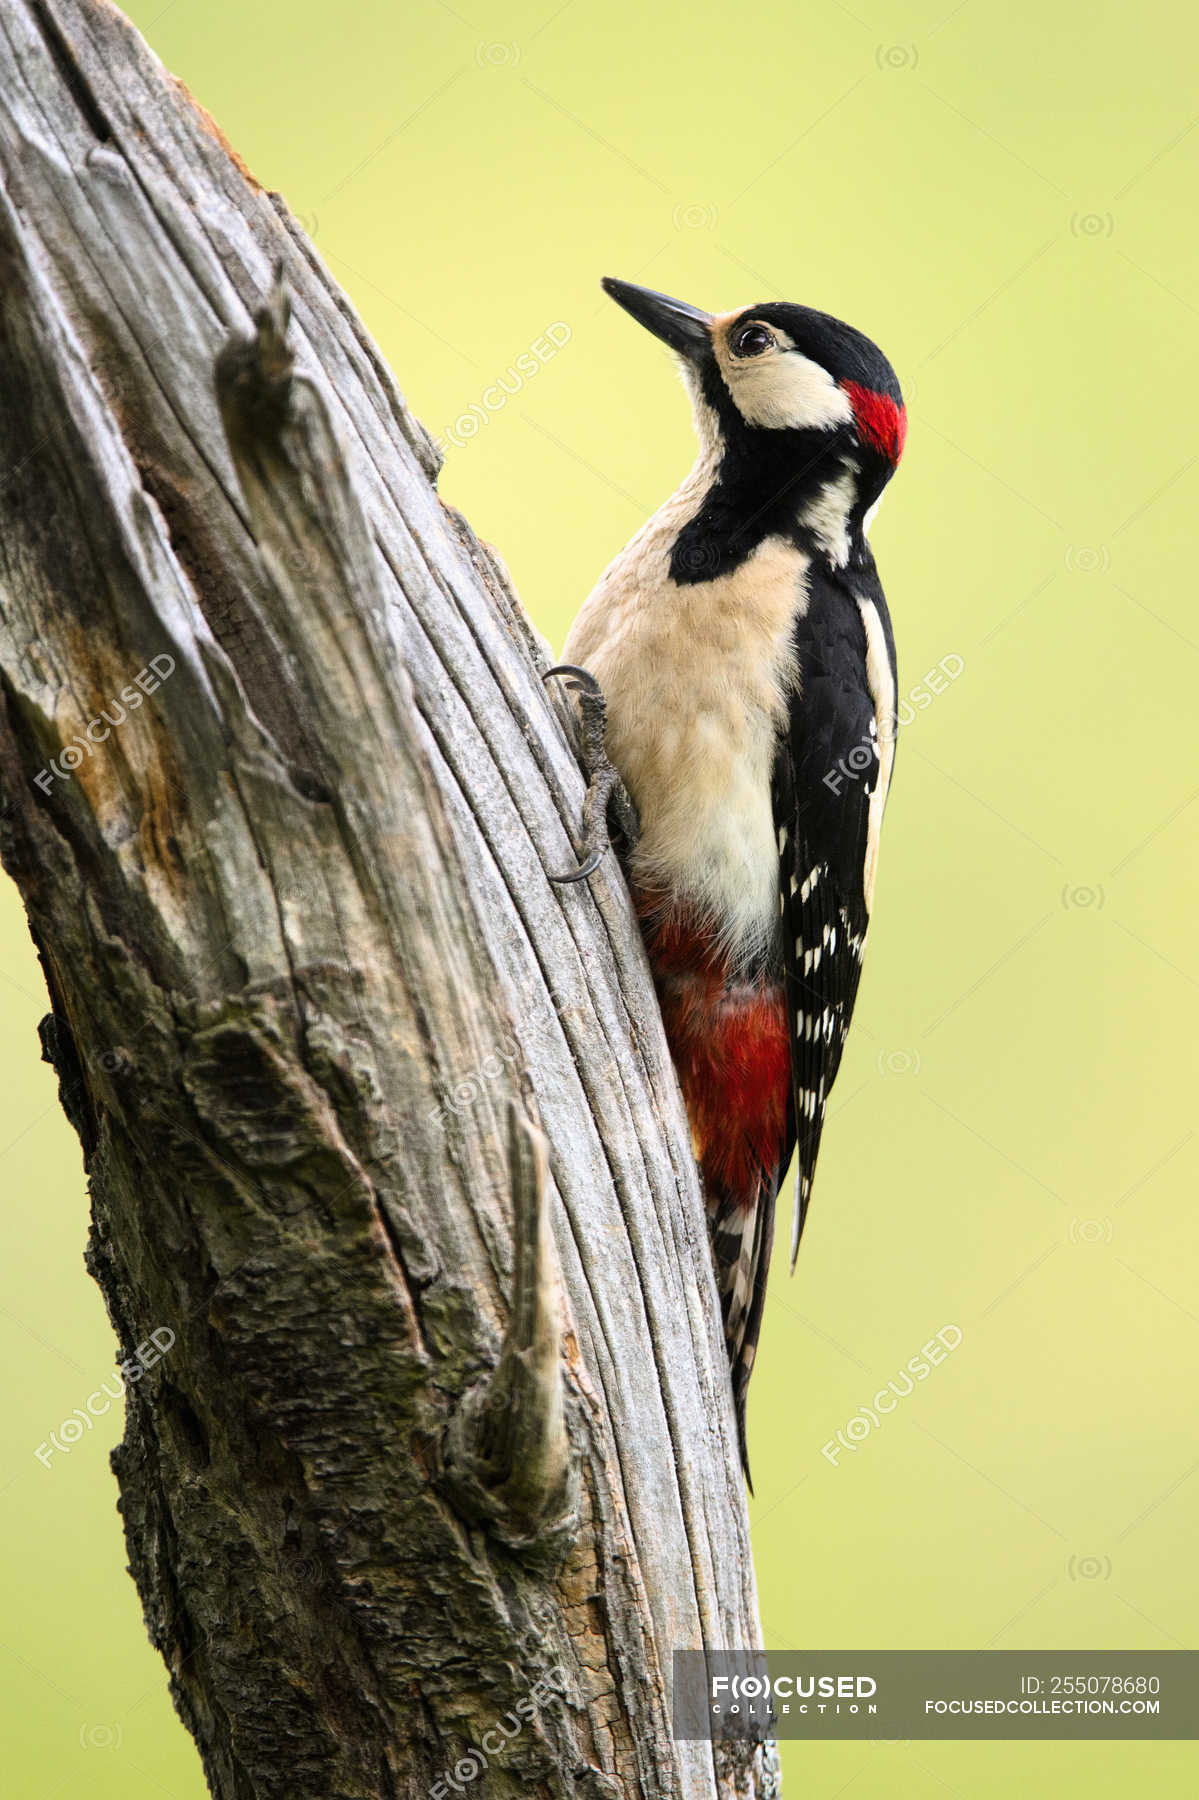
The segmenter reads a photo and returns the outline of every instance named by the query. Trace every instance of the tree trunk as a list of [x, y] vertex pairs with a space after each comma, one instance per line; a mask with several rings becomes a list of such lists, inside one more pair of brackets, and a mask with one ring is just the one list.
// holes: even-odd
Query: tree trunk
[[126, 1359], [128, 1424], [115, 1459], [132, 1570], [176, 1700], [220, 1800], [308, 1796], [767, 1796], [778, 1786], [773, 1750], [672, 1741], [669, 1682], [674, 1648], [751, 1646], [760, 1635], [717, 1300], [687, 1129], [629, 899], [611, 857], [589, 886], [555, 889], [545, 873], [570, 867], [584, 793], [566, 718], [541, 686], [544, 653], [494, 557], [435, 495], [436, 457], [350, 307], [278, 197], [258, 188], [202, 113], [105, 0], [8, 0], [0, 19], [0, 575], [4, 863], [22, 891], [51, 996], [43, 1038], [84, 1151], [94, 1207], [89, 1256]]

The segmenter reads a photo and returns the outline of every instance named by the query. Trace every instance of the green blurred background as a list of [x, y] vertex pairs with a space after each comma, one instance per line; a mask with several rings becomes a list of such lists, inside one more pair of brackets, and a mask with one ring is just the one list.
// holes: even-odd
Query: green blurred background
[[[1170, 1648], [1194, 1642], [1197, 1606], [1195, 1393], [1199, 1369], [1199, 1239], [1193, 1123], [1195, 691], [1199, 662], [1194, 596], [1196, 235], [1195, 20], [1177, 6], [914, 0], [650, 8], [627, 0], [413, 0], [413, 4], [146, 0], [133, 17], [269, 187], [280, 189], [355, 302], [431, 431], [455, 431], [441, 487], [501, 551], [534, 618], [556, 646], [599, 570], [690, 466], [690, 421], [666, 354], [599, 294], [601, 273], [636, 279], [716, 310], [767, 297], [801, 300], [845, 316], [884, 345], [910, 394], [909, 451], [872, 535], [895, 618], [904, 694], [947, 656], [963, 667], [902, 736], [866, 974], [797, 1278], [780, 1253], [751, 1403], [757, 1569], [768, 1646]], [[78, 1149], [38, 1058], [34, 1026], [46, 1002], [13, 890], [1, 902], [8, 1016], [0, 1113], [4, 1210], [0, 1336], [9, 1372], [0, 1481], [4, 1743], [10, 1793], [198, 1800], [200, 1768], [144, 1637], [106, 1465], [119, 1408], [46, 1469], [33, 1453], [112, 1368], [113, 1338], [81, 1262], [87, 1210]], [[1199, 1790], [1199, 1755], [1191, 1745], [944, 1743], [784, 1746], [789, 1794], [809, 1798], [1191, 1795]], [[940, 1327], [959, 1327], [961, 1347], [835, 1466], [821, 1449]], [[571, 337], [499, 412], [480, 397], [556, 321]]]

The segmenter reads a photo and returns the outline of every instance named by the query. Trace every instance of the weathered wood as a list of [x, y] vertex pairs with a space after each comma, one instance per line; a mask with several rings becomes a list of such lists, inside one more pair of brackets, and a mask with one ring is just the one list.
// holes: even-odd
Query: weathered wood
[[[472, 1795], [763, 1796], [777, 1785], [772, 1753], [673, 1743], [667, 1686], [674, 1647], [752, 1645], [760, 1633], [719, 1317], [688, 1133], [627, 894], [611, 858], [589, 885], [556, 890], [545, 873], [572, 867], [584, 789], [564, 721], [539, 679], [548, 661], [497, 561], [435, 494], [436, 457], [350, 307], [279, 199], [260, 190], [191, 101], [104, 0], [11, 0], [0, 15], [0, 762], [3, 858], [25, 901], [54, 1007], [44, 1035], [83, 1146], [94, 1206], [89, 1257], [124, 1348], [165, 1324], [177, 1341], [129, 1391], [126, 1436], [115, 1457], [132, 1571], [216, 1796], [420, 1796], [467, 1787]], [[508, 1133], [511, 1106], [550, 1146], [544, 1175]]]

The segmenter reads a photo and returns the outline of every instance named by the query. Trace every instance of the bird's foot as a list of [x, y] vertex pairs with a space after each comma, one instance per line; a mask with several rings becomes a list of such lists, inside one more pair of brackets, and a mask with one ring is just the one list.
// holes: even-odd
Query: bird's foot
[[583, 859], [577, 869], [562, 875], [549, 875], [550, 880], [560, 885], [584, 881], [594, 874], [611, 845], [609, 830], [609, 813], [628, 846], [635, 844], [639, 831], [636, 809], [606, 751], [606, 704], [601, 686], [589, 672], [575, 665], [561, 664], [548, 670], [543, 679], [566, 678], [569, 691], [578, 698], [582, 762], [589, 781], [583, 807]]

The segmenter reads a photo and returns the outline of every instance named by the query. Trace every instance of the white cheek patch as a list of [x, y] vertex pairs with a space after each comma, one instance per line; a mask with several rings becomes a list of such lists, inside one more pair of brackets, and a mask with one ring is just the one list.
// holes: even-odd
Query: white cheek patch
[[827, 428], [836, 424], [853, 422], [853, 411], [850, 399], [825, 370], [796, 351], [769, 354], [731, 367], [725, 376], [737, 407], [749, 424], [770, 428]]
[[754, 358], [736, 359], [730, 353], [722, 333], [716, 340], [716, 354], [721, 373], [741, 415], [751, 425], [773, 429], [824, 428], [854, 421], [851, 399], [823, 367], [788, 346], [791, 340], [775, 331], [781, 347]]

